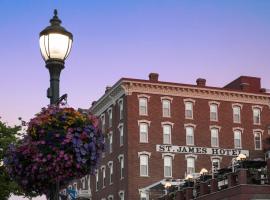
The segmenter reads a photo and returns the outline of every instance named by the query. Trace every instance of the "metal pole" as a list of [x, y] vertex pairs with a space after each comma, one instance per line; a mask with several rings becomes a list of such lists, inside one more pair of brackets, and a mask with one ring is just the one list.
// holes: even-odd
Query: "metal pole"
[[56, 103], [59, 98], [59, 94], [60, 76], [61, 71], [64, 67], [64, 62], [62, 61], [58, 61], [52, 60], [54, 61], [47, 61], [46, 64], [46, 68], [48, 68], [50, 75], [50, 88], [48, 88], [47, 95], [48, 98], [50, 98], [50, 105], [52, 105]]

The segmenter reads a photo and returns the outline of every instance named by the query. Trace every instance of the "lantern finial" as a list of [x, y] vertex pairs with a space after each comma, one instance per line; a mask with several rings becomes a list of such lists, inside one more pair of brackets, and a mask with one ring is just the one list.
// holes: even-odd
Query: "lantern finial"
[[61, 21], [58, 17], [58, 13], [57, 9], [54, 9], [54, 15], [52, 19], [51, 18], [50, 22], [53, 27], [54, 25], [59, 26], [61, 23]]

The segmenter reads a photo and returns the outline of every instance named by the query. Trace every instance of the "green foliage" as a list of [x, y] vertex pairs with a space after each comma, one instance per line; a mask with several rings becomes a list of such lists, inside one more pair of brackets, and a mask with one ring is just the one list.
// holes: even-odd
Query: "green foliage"
[[10, 143], [15, 143], [15, 145], [18, 141], [16, 137], [17, 134], [20, 129], [20, 126], [10, 127], [8, 126], [4, 123], [0, 121], [0, 199], [3, 200], [7, 200], [12, 193], [18, 195], [22, 195], [22, 193], [20, 189], [16, 183], [10, 179], [3, 165], [3, 159], [5, 152], [7, 148]]

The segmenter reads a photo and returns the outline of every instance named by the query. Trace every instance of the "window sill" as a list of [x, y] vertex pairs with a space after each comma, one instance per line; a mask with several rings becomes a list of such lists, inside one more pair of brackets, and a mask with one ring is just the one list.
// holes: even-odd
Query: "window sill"
[[151, 176], [147, 175], [140, 175], [141, 178], [149, 178]]
[[139, 114], [139, 116], [148, 116], [148, 114]]

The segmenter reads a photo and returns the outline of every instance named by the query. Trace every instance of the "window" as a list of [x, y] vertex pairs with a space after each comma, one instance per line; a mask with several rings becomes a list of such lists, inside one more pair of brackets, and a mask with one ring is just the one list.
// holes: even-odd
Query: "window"
[[140, 143], [147, 143], [148, 141], [148, 124], [146, 123], [139, 123], [140, 135]]
[[233, 109], [233, 122], [236, 123], [241, 123], [241, 107], [239, 106], [234, 106]]
[[162, 105], [163, 117], [170, 117], [171, 113], [170, 115], [170, 100], [162, 100]]
[[119, 103], [119, 116], [120, 120], [123, 119], [123, 113], [124, 115], [123, 110], [123, 101], [121, 98], [118, 103]]
[[73, 187], [76, 192], [78, 190], [77, 185], [77, 183], [73, 183]]
[[109, 127], [112, 127], [112, 109], [111, 107], [108, 111], [109, 123]]
[[219, 142], [218, 133], [218, 129], [216, 128], [212, 128], [211, 131], [211, 146], [214, 147], [219, 147]]
[[234, 144], [235, 148], [241, 148], [241, 131], [237, 130], [235, 130], [234, 133]]
[[112, 184], [113, 182], [113, 163], [111, 160], [109, 163], [108, 161], [109, 173], [109, 184]]
[[261, 111], [260, 108], [253, 108], [253, 123], [256, 124], [260, 124], [261, 123], [260, 114]]
[[188, 119], [193, 119], [193, 103], [191, 102], [185, 102], [185, 118]]
[[139, 115], [147, 115], [148, 111], [147, 113], [147, 98], [142, 97], [140, 98], [139, 99]]
[[124, 191], [119, 191], [119, 196], [120, 200], [124, 200]]
[[255, 150], [261, 150], [262, 149], [261, 140], [261, 133], [259, 132], [255, 132], [254, 134], [254, 138]]
[[120, 164], [120, 179], [123, 179], [124, 177], [124, 158], [123, 154], [119, 155], [118, 157]]
[[140, 195], [140, 200], [149, 200], [149, 196], [148, 193], [144, 192], [141, 192]]
[[98, 188], [99, 176], [98, 170], [96, 170], [96, 176], [95, 174], [96, 178], [96, 191], [98, 191]]
[[164, 156], [164, 177], [172, 177], [172, 157], [170, 156]]
[[213, 158], [212, 161], [212, 172], [215, 173], [216, 173], [219, 168], [220, 170], [220, 159], [216, 158]]
[[81, 177], [82, 189], [85, 189], [86, 185], [86, 183], [85, 185], [86, 179], [85, 181], [86, 177], [83, 177], [82, 179]]
[[186, 145], [194, 145], [194, 128], [190, 126], [189, 126], [185, 128], [186, 130]]
[[163, 125], [163, 144], [171, 144], [171, 125]]
[[106, 173], [106, 168], [104, 165], [101, 169], [102, 173], [102, 187], [104, 188], [105, 187]]
[[123, 128], [123, 124], [119, 124], [118, 129], [119, 127], [119, 132], [120, 138], [119, 136], [120, 140], [119, 143], [120, 141], [120, 145], [121, 147], [124, 143], [124, 135]]
[[210, 104], [210, 121], [218, 121], [218, 105], [216, 104]]
[[109, 137], [109, 153], [112, 153], [113, 149], [113, 136], [112, 132], [110, 132]]
[[140, 176], [148, 176], [148, 155], [140, 155]]
[[101, 123], [102, 127], [101, 128], [103, 133], [105, 133], [105, 115], [103, 115], [105, 114], [101, 115]]
[[195, 158], [193, 157], [188, 157], [187, 160], [187, 174], [191, 174], [195, 173]]
[[113, 200], [114, 198], [114, 196], [113, 195], [109, 195], [107, 199], [109, 200]]

